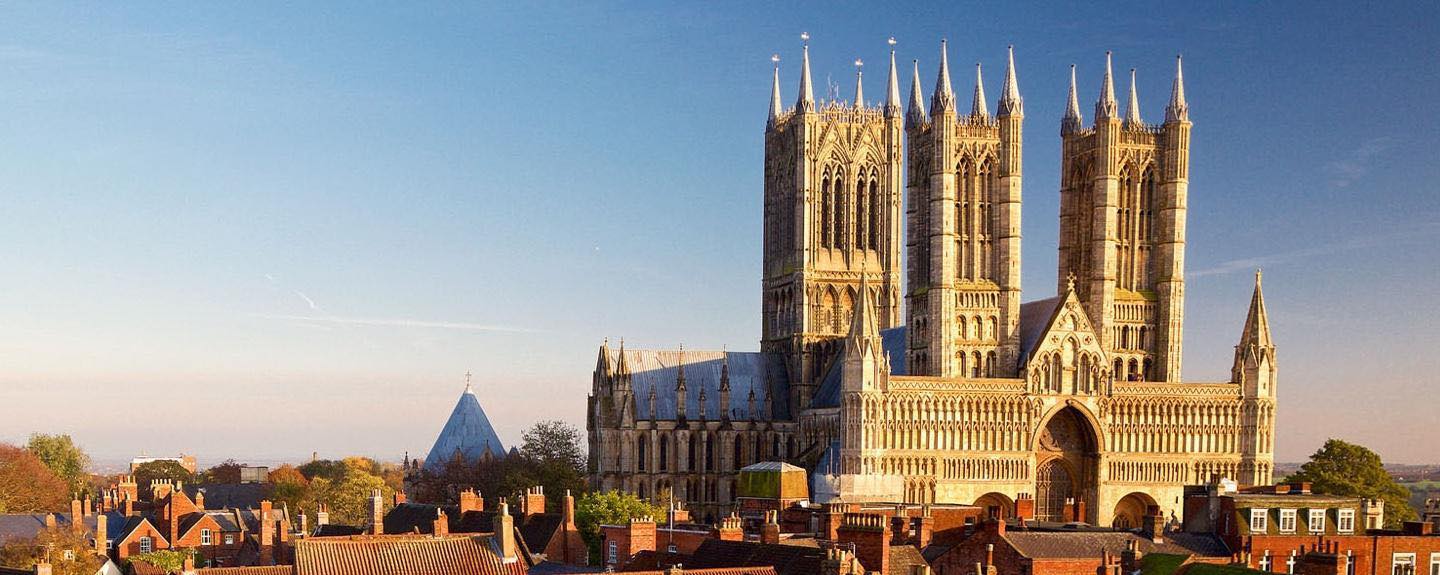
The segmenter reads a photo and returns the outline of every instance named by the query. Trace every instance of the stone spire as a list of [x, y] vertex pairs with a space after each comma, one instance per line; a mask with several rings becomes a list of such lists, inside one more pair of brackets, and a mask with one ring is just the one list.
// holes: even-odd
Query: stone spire
[[885, 108], [885, 113], [886, 117], [898, 117], [901, 113], [901, 108], [900, 91], [898, 85], [898, 74], [896, 66], [896, 55], [893, 47], [895, 42], [892, 37], [889, 41], [892, 48], [890, 54], [890, 65], [887, 86], [887, 96]]
[[1023, 115], [1023, 103], [1018, 90], [1018, 82], [1016, 78], [1016, 72], [1013, 55], [1013, 46], [1009, 46], [1008, 51], [1008, 59], [1006, 75], [1002, 87], [1002, 95], [998, 105], [998, 116]]
[[1115, 117], [1118, 111], [1118, 105], [1115, 96], [1111, 58], [1111, 52], [1107, 51], [1106, 56], [1106, 68], [1102, 84], [1102, 91], [1095, 107], [1096, 121], [1107, 120]]
[[1133, 67], [1130, 71], [1130, 91], [1126, 114], [1126, 123], [1133, 126], [1139, 126], [1143, 125], [1141, 118], [1139, 109], [1136, 82], [1136, 71]]
[[940, 64], [935, 91], [932, 96], [931, 111], [932, 115], [954, 112], [955, 99], [952, 87], [948, 65], [947, 42], [942, 40]]
[[685, 364], [683, 343], [678, 349], [676, 391], [682, 391], [686, 390]]
[[859, 59], [855, 59], [855, 64], [857, 72], [854, 105], [855, 109], [863, 109], [865, 106], [863, 88], [863, 61]]
[[982, 65], [978, 62], [976, 64], [976, 82], [974, 92], [971, 115], [980, 117], [989, 116], [983, 86]]
[[[610, 349], [608, 343], [608, 337], [603, 342], [598, 354], [596, 370], [602, 374], [608, 376], [614, 373], [610, 358]], [[468, 386], [468, 376], [467, 378], [467, 388]]]
[[1255, 286], [1239, 345], [1240, 349], [1247, 349], [1253, 346], [1264, 348], [1273, 347], [1266, 309], [1264, 304], [1262, 290], [1262, 273], [1257, 268], [1255, 276]]
[[618, 357], [615, 370], [616, 374], [621, 376], [628, 377], [630, 374], [626, 357], [623, 337], [620, 342], [618, 353]]
[[1074, 131], [1080, 128], [1083, 124], [1083, 119], [1079, 108], [1075, 65], [1071, 64], [1071, 75], [1067, 109], [1062, 121], [1062, 134], [1066, 134]]
[[1176, 74], [1173, 85], [1171, 98], [1166, 110], [1166, 115], [1165, 119], [1166, 123], [1188, 121], [1188, 105], [1185, 99], [1183, 80], [1182, 60], [1181, 56], [1177, 55]]
[[722, 420], [728, 421], [730, 416], [730, 394], [731, 390], [728, 365], [728, 352], [722, 351], [722, 362], [719, 389], [720, 395], [718, 408], [720, 416]]
[[925, 116], [925, 109], [918, 66], [918, 61], [911, 61], [914, 69], [908, 110], [907, 111], [907, 126], [914, 126], [922, 123]]
[[778, 120], [783, 110], [780, 91], [780, 84], [778, 70], [778, 63], [779, 59], [778, 54], [772, 56], [772, 62], [774, 62], [774, 67], [772, 87], [772, 93], [768, 123], [769, 126], [773, 126]]
[[864, 341], [879, 338], [879, 323], [874, 309], [870, 302], [870, 296], [868, 278], [868, 273], [862, 271], [862, 278], [857, 305], [854, 311], [849, 336], [846, 341], [847, 348], [860, 345]]
[[802, 69], [797, 107], [798, 111], [809, 112], [814, 111], [815, 104], [813, 94], [808, 53], [808, 41], [809, 37], [808, 33], [802, 33], [802, 38], [805, 42], [802, 55]]

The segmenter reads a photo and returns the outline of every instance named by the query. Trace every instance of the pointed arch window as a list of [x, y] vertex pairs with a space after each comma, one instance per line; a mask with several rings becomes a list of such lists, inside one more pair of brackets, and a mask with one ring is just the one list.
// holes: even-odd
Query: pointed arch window
[[658, 470], [662, 472], [668, 471], [668, 458], [670, 450], [670, 443], [668, 435], [662, 435], [660, 439], [658, 452], [659, 458]]
[[854, 239], [851, 243], [850, 247], [863, 250], [867, 248], [868, 227], [870, 206], [868, 204], [867, 184], [865, 172], [862, 170], [855, 183], [853, 198], [854, 212], [855, 216], [853, 226]]
[[638, 471], [643, 472], [647, 470], [648, 441], [647, 437], [642, 435], [637, 439], [636, 458]]
[[822, 186], [820, 208], [820, 215], [818, 223], [820, 230], [820, 241], [821, 247], [828, 248], [832, 247], [832, 234], [831, 230], [833, 214], [833, 196], [829, 171], [827, 170], [821, 181]]
[[869, 186], [869, 203], [870, 207], [868, 228], [869, 236], [868, 247], [872, 250], [880, 250], [881, 224], [882, 219], [880, 215], [885, 208], [883, 204], [879, 190], [877, 174], [872, 170]]

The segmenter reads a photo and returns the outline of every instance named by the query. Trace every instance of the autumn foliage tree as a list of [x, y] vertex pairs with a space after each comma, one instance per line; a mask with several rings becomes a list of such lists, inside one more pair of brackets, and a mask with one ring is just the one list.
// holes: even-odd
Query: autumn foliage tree
[[36, 433], [30, 436], [27, 445], [27, 450], [38, 458], [57, 476], [66, 483], [72, 493], [80, 493], [89, 491], [89, 478], [88, 468], [91, 462], [89, 455], [75, 443], [68, 434], [60, 434], [52, 435]]
[[51, 565], [52, 575], [94, 575], [102, 564], [102, 559], [92, 551], [88, 537], [67, 527], [61, 527], [53, 530], [42, 530], [36, 537], [10, 539], [0, 546], [0, 566], [16, 569], [30, 570], [37, 562], [46, 561]]
[[22, 513], [55, 512], [66, 510], [71, 497], [69, 486], [38, 458], [28, 451], [10, 444], [0, 444], [0, 513]]

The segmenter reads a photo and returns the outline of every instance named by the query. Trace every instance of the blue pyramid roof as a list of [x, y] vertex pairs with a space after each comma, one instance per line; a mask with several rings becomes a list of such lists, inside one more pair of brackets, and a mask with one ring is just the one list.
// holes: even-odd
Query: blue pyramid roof
[[429, 471], [436, 472], [443, 471], [445, 464], [451, 460], [457, 451], [470, 461], [479, 460], [487, 450], [496, 457], [503, 457], [507, 452], [489, 421], [472, 389], [467, 386], [458, 401], [425, 460], [424, 467]]

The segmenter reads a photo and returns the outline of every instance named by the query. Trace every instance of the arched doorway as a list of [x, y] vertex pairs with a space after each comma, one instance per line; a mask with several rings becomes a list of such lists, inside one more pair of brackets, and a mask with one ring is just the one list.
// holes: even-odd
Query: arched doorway
[[1075, 520], [1090, 521], [1096, 514], [1095, 506], [1099, 456], [1098, 451], [1099, 441], [1094, 429], [1082, 413], [1074, 407], [1066, 407], [1054, 413], [1039, 434], [1036, 447], [1036, 520], [1066, 522]]
[[1010, 498], [1000, 493], [993, 492], [983, 495], [975, 501], [974, 505], [985, 510], [985, 517], [989, 519], [999, 519], [1008, 518], [1014, 516], [1014, 503]]
[[1122, 498], [1116, 505], [1112, 527], [1119, 529], [1133, 529], [1141, 527], [1143, 519], [1151, 507], [1157, 505], [1154, 499], [1147, 494], [1140, 492], [1133, 492]]

